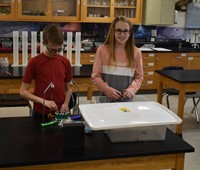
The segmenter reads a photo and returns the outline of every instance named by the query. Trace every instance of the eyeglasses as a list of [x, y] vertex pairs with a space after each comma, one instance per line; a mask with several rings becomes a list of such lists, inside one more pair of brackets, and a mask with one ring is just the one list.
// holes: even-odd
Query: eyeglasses
[[130, 30], [128, 29], [123, 30], [119, 29], [115, 29], [117, 30], [114, 30], [116, 34], [122, 34], [123, 33], [125, 35], [129, 35], [130, 34]]
[[65, 49], [63, 47], [56, 49], [48, 48], [48, 46], [46, 46], [47, 49], [49, 53], [57, 53], [58, 52], [59, 53]]

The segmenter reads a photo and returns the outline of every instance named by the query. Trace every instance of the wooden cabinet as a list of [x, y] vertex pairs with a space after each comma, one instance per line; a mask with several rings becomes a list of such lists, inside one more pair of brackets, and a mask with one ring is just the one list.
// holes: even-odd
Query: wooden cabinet
[[134, 23], [141, 24], [142, 4], [143, 0], [83, 0], [33, 0], [0, 0], [0, 20], [9, 20], [28, 21], [61, 22], [77, 22], [77, 21], [81, 22], [110, 23], [116, 16], [121, 15], [127, 16]]
[[142, 53], [143, 55], [143, 63], [144, 75], [144, 79], [141, 88], [143, 90], [153, 89], [157, 89], [157, 75], [155, 74], [155, 70], [159, 70], [163, 69], [164, 66], [168, 66], [170, 65], [171, 57], [171, 53], [156, 53], [152, 52], [150, 53]]
[[166, 66], [170, 66], [171, 57], [171, 53], [156, 53], [155, 62], [155, 70], [161, 70]]
[[112, 0], [106, 0], [102, 1], [96, 0], [84, 0], [82, 1], [81, 2], [81, 21], [90, 22], [111, 22], [113, 18], [113, 7], [112, 9], [113, 4]]
[[[154, 68], [155, 70], [153, 71], [157, 70], [161, 70], [166, 66], [170, 66], [171, 64], [170, 65], [171, 61], [171, 53], [156, 53], [155, 62], [155, 68]], [[158, 85], [159, 81], [158, 83], [159, 77], [159, 75], [154, 72], [154, 85], [154, 89], [157, 89], [158, 87]]]
[[0, 20], [6, 20], [11, 21], [9, 20], [28, 21], [43, 21], [48, 22], [52, 21], [57, 22], [66, 22], [80, 21], [80, 0], [28, 0], [0, 0]]
[[152, 53], [154, 52], [150, 53], [143, 53], [143, 65], [144, 75], [144, 79], [141, 86], [141, 89], [154, 89], [154, 77], [155, 61], [156, 53]]
[[170, 65], [173, 66], [181, 66], [185, 69], [187, 69], [187, 53], [172, 53], [171, 58], [171, 60]]
[[146, 25], [170, 25], [174, 24], [175, 5], [175, 0], [144, 0], [143, 11], [143, 19], [142, 23]]
[[50, 1], [48, 0], [18, 0], [17, 4], [18, 10], [17, 8], [18, 13], [18, 17], [17, 15], [18, 20], [25, 20], [44, 21], [48, 21], [50, 17]]
[[190, 69], [200, 69], [200, 53], [187, 53], [187, 65], [188, 63], [187, 68]]
[[77, 21], [79, 20], [80, 10], [80, 0], [34, 0], [18, 0], [18, 20], [24, 20], [41, 21], [45, 21], [64, 22], [69, 21], [67, 22]]
[[52, 0], [51, 9], [51, 20], [57, 22], [67, 22], [80, 21], [80, 3], [81, 0]]
[[14, 0], [0, 0], [0, 20], [14, 20], [16, 17], [16, 12], [15, 7], [16, 9], [16, 4]]
[[[140, 89], [143, 90], [153, 90], [157, 89], [157, 84], [158, 76], [155, 72], [155, 70], [160, 70], [164, 68], [162, 67], [169, 66], [174, 66], [176, 65], [184, 67], [184, 69], [200, 69], [200, 53], [173, 53], [169, 52], [165, 53], [144, 52], [143, 54], [142, 52], [143, 58], [144, 79]], [[85, 52], [81, 52], [80, 64], [84, 65], [88, 64], [93, 65], [95, 54], [96, 53]], [[0, 57], [8, 57], [10, 64], [13, 64], [13, 54], [11, 53], [2, 53], [1, 52]], [[90, 84], [90, 88], [91, 87], [91, 83], [89, 79], [86, 78], [86, 79], [80, 81], [85, 81], [87, 80], [87, 83], [82, 86], [84, 87], [81, 87], [83, 91], [87, 89], [87, 88], [86, 84]], [[75, 53], [72, 53], [72, 64], [75, 64]], [[21, 64], [22, 60], [21, 53], [19, 54], [19, 63]], [[97, 88], [96, 88], [92, 86], [93, 91], [98, 91]], [[75, 80], [79, 81], [79, 77]], [[66, 53], [64, 53], [64, 56], [66, 56]]]
[[96, 0], [85, 0], [81, 1], [81, 21], [88, 22], [112, 22], [113, 19], [117, 16], [122, 15], [127, 17], [134, 23], [141, 23], [142, 5], [143, 0], [100, 0], [102, 1]]
[[[85, 65], [88, 64], [92, 65], [94, 62], [95, 53], [81, 53], [80, 60], [80, 64], [84, 65], [85, 63]], [[72, 56], [72, 64], [75, 64], [75, 53], [73, 53]]]

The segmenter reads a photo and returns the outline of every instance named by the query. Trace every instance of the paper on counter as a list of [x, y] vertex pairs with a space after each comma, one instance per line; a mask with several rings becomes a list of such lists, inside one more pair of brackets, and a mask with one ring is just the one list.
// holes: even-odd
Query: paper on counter
[[152, 48], [153, 50], [160, 51], [171, 51], [173, 50], [169, 49], [157, 47], [158, 48]]
[[143, 51], [154, 51], [150, 48], [147, 48], [141, 47], [140, 50]]

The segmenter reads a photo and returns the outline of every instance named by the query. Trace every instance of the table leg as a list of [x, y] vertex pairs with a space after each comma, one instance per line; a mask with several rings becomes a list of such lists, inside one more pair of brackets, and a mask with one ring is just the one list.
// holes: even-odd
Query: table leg
[[157, 95], [157, 102], [161, 104], [162, 104], [163, 90], [163, 82], [159, 81]]
[[183, 153], [179, 154], [177, 154], [176, 157], [176, 161], [175, 168], [172, 170], [184, 170], [184, 166], [185, 154]]
[[[179, 117], [183, 120], [184, 106], [185, 94], [185, 90], [181, 89], [179, 90], [178, 105], [178, 109], [177, 113]], [[182, 123], [178, 125], [177, 124], [176, 130], [177, 134], [182, 134]]]
[[92, 100], [92, 94], [93, 90], [92, 92], [92, 86], [88, 86], [87, 91], [87, 100]]

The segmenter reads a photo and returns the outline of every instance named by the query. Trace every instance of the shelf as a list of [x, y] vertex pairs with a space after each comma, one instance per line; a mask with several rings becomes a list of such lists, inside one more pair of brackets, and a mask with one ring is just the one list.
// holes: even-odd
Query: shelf
[[0, 3], [0, 7], [3, 6], [1, 7], [6, 7], [9, 6], [7, 7], [11, 6], [9, 2], [9, 4]]
[[110, 6], [108, 5], [87, 5], [87, 7], [98, 8], [110, 8]]
[[120, 9], [135, 9], [137, 7], [135, 6], [115, 6], [115, 8]]

